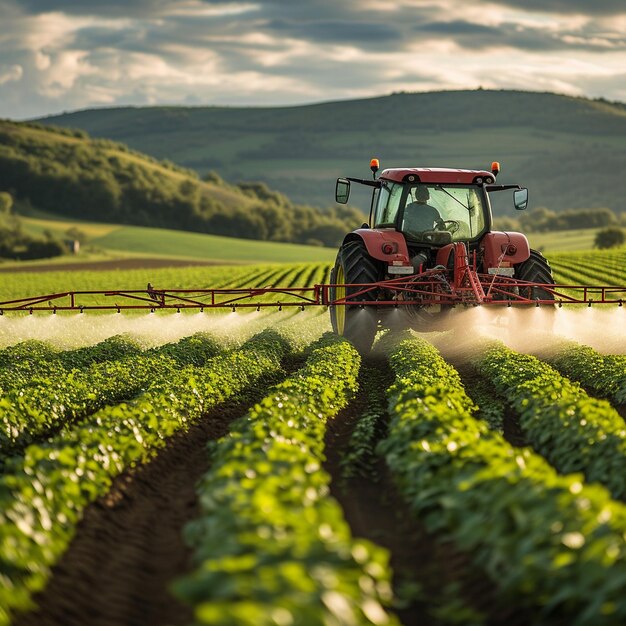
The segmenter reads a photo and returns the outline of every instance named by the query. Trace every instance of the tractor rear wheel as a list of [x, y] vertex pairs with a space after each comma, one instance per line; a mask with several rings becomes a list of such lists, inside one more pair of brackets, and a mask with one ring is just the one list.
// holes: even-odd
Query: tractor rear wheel
[[[531, 249], [529, 259], [524, 262], [514, 266], [515, 270], [514, 277], [521, 280], [548, 285], [555, 285], [550, 265], [540, 252]], [[542, 331], [550, 333], [554, 331], [556, 309], [555, 305], [545, 304], [540, 308], [544, 315], [534, 314], [540, 310], [533, 307], [528, 310], [528, 305], [524, 306], [524, 315], [531, 313], [531, 317], [526, 319], [525, 324], [531, 325], [534, 331]], [[554, 301], [554, 294], [539, 287], [520, 287], [518, 289], [521, 297], [533, 300], [541, 300]]]
[[[538, 251], [531, 249], [529, 259], [519, 264], [515, 265], [515, 270], [514, 277], [521, 280], [549, 285], [555, 284], [550, 265], [543, 255]], [[554, 300], [554, 294], [539, 287], [519, 287], [519, 295], [525, 298], [536, 300]]]
[[[360, 352], [365, 353], [369, 352], [375, 337], [378, 325], [378, 317], [375, 305], [370, 305], [362, 307], [358, 305], [330, 305], [330, 316], [333, 332], [351, 341]], [[374, 283], [382, 280], [382, 269], [378, 263], [368, 255], [366, 248], [361, 241], [348, 241], [339, 250], [335, 264], [331, 272], [330, 282], [337, 285]], [[359, 291], [359, 287], [330, 287], [330, 300], [335, 300], [344, 298]], [[359, 301], [375, 301], [377, 297], [377, 290], [371, 290], [355, 298]]]

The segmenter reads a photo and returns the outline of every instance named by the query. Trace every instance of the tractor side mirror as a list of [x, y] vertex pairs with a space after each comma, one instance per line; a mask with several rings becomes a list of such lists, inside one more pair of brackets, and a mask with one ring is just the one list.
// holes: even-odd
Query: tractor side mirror
[[336, 192], [335, 194], [336, 202], [342, 204], [346, 204], [348, 201], [350, 193], [350, 181], [344, 178], [338, 178], [336, 185]]
[[514, 205], [516, 210], [526, 210], [528, 203], [528, 188], [522, 188], [514, 191]]

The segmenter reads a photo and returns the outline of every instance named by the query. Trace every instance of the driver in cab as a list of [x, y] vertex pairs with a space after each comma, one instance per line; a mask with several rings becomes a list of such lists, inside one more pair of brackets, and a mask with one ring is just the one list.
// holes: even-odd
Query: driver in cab
[[431, 231], [438, 228], [441, 229], [445, 227], [439, 211], [428, 203], [430, 196], [429, 190], [426, 185], [418, 185], [411, 190], [409, 198], [413, 200], [405, 205], [402, 231], [418, 233], [418, 232]]

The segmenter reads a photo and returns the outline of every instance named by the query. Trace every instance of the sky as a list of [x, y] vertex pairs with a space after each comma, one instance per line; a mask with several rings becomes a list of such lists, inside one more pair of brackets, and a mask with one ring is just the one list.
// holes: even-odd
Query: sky
[[546, 91], [626, 102], [626, 0], [611, 0], [397, 0], [257, 0], [234, 2], [226, 0], [0, 0], [0, 118], [25, 119], [84, 108], [159, 104], [248, 106], [287, 105], [368, 97], [403, 91], [414, 92], [481, 88]]

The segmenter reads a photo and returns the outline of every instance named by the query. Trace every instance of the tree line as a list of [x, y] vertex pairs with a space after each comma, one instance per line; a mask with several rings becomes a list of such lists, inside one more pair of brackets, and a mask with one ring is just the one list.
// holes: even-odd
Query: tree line
[[499, 230], [512, 231], [519, 231], [528, 233], [537, 232], [556, 232], [566, 230], [576, 230], [592, 228], [599, 229], [594, 239], [594, 246], [603, 249], [621, 246], [626, 242], [626, 235], [622, 227], [626, 227], [626, 214], [618, 215], [608, 208], [571, 209], [558, 212], [552, 211], [544, 207], [538, 207], [523, 215], [518, 219], [506, 217], [494, 219], [494, 227]]
[[55, 257], [67, 253], [68, 249], [64, 243], [48, 232], [44, 232], [42, 238], [34, 237], [24, 231], [22, 223], [16, 216], [11, 213], [13, 202], [11, 195], [5, 192], [0, 192], [0, 259], [27, 260]]
[[504, 217], [495, 219], [495, 224], [498, 229], [537, 233], [594, 228], [599, 228], [622, 225], [626, 225], [626, 214], [617, 215], [613, 210], [606, 208], [570, 209], [557, 212], [544, 207], [538, 207], [522, 214], [519, 218]]
[[83, 134], [53, 130], [35, 125], [1, 122], [0, 127], [0, 189], [8, 190], [21, 206], [32, 206], [47, 212], [80, 219], [185, 230], [259, 240], [302, 243], [336, 247], [344, 235], [362, 222], [363, 216], [356, 208], [332, 207], [321, 209], [294, 204], [283, 194], [271, 190], [263, 183], [228, 184], [212, 171], [202, 181], [196, 173], [142, 156], [108, 140], [89, 140]]

